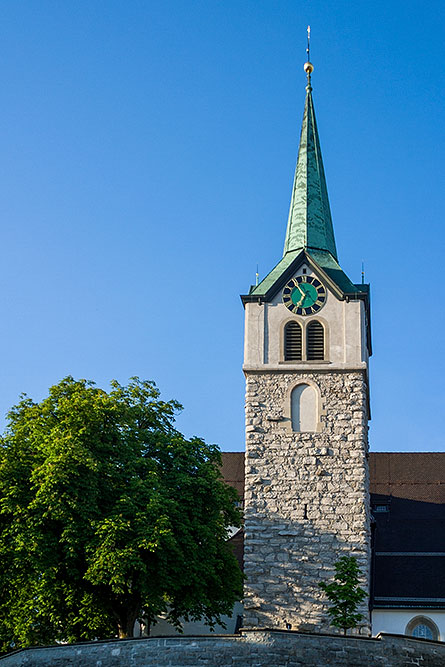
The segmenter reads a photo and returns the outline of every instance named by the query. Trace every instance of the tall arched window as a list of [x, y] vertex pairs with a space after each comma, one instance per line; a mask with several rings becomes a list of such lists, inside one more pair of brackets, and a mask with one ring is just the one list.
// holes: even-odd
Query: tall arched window
[[286, 324], [284, 331], [284, 357], [285, 361], [298, 361], [302, 360], [302, 329], [299, 323], [295, 321], [291, 321]]
[[313, 320], [307, 325], [306, 334], [306, 340], [307, 360], [324, 360], [324, 327], [319, 321]]
[[291, 414], [292, 430], [298, 432], [315, 432], [317, 427], [318, 418], [317, 411], [317, 397], [316, 390], [311, 386], [307, 384], [300, 384], [295, 387], [291, 394]]

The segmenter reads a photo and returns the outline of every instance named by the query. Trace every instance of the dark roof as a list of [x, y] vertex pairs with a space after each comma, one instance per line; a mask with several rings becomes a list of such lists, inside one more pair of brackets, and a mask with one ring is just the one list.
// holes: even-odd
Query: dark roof
[[372, 453], [370, 458], [371, 500], [373, 507], [387, 508], [388, 512], [372, 512], [375, 520], [374, 547], [374, 607], [434, 607], [445, 608], [445, 453]]
[[241, 529], [231, 538], [230, 538], [229, 542], [233, 550], [235, 556], [242, 571], [244, 570], [244, 533]]
[[[371, 493], [426, 502], [441, 504], [445, 504], [445, 453], [434, 452], [426, 453], [397, 453], [375, 452], [369, 454], [370, 484]], [[237, 489], [242, 497], [244, 490], [244, 452], [222, 452], [222, 473], [226, 482]]]
[[373, 608], [398, 608], [402, 607], [423, 608], [445, 608], [445, 556], [423, 555], [380, 555], [376, 552], [373, 581]]
[[378, 452], [370, 454], [369, 461], [370, 473], [371, 493], [396, 496], [396, 497], [434, 503], [445, 503], [445, 453], [432, 452], [428, 453], [383, 453]]
[[235, 488], [238, 492], [242, 500], [244, 496], [244, 452], [222, 452], [222, 465], [221, 469], [222, 475], [227, 484]]
[[[221, 469], [222, 475], [226, 482], [237, 490], [240, 497], [240, 501], [243, 502], [244, 494], [244, 452], [222, 452], [222, 465]], [[234, 554], [237, 559], [241, 569], [243, 570], [244, 546], [244, 537], [243, 530], [239, 530], [229, 541], [232, 547]]]
[[[374, 543], [373, 547], [374, 563], [373, 588], [374, 607], [384, 608], [409, 607], [445, 608], [445, 453], [386, 453], [374, 452], [369, 456], [371, 500], [374, 520]], [[244, 487], [244, 452], [223, 452], [222, 472], [226, 482], [235, 487], [242, 496]], [[241, 536], [237, 534], [237, 549], [239, 552]], [[385, 511], [375, 511], [376, 505]]]

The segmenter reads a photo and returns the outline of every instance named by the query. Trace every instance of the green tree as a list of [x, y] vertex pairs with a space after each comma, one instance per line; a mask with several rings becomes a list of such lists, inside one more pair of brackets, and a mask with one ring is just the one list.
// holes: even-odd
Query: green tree
[[356, 558], [351, 556], [343, 556], [335, 564], [335, 570], [334, 581], [330, 583], [320, 582], [319, 586], [326, 594], [331, 604], [331, 608], [327, 611], [331, 618], [331, 625], [343, 629], [345, 636], [348, 629], [355, 627], [363, 619], [363, 615], [357, 612], [358, 605], [365, 599], [367, 594], [359, 585], [360, 570]]
[[182, 407], [175, 401], [163, 402], [154, 383], [133, 378], [126, 387], [114, 381], [108, 393], [83, 380], [68, 377], [50, 389], [49, 396], [37, 404], [25, 396], [8, 414], [8, 425], [0, 443], [0, 636], [4, 649], [51, 642], [132, 635], [135, 620], [143, 615], [151, 624], [157, 615], [166, 613], [169, 621], [177, 625], [181, 616], [188, 620], [203, 618], [212, 627], [242, 595], [242, 574], [227, 542], [228, 525], [240, 526], [241, 517], [236, 507], [237, 493], [223, 482], [218, 467], [221, 461], [218, 448], [195, 437], [188, 440], [173, 427], [174, 415]]

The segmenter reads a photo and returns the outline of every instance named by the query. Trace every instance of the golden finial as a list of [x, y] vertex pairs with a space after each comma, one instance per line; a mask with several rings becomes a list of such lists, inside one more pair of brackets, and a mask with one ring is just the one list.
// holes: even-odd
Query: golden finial
[[307, 29], [307, 50], [306, 48], [307, 56], [307, 61], [304, 65], [304, 70], [307, 74], [308, 84], [307, 88], [308, 90], [312, 90], [311, 85], [311, 75], [314, 69], [314, 67], [310, 61], [310, 26], [308, 26]]

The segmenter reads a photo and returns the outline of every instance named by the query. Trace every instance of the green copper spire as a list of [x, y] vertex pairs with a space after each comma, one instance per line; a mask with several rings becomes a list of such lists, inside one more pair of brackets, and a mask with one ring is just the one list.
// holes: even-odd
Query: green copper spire
[[[365, 299], [369, 308], [369, 285], [353, 284], [338, 263], [337, 255], [326, 184], [312, 98], [311, 76], [314, 66], [307, 61], [304, 66], [308, 80], [307, 91], [297, 164], [294, 181], [283, 257], [278, 263], [257, 285], [251, 286], [249, 294], [241, 296], [244, 304], [250, 301], [267, 302], [273, 300], [289, 279], [293, 277], [302, 264], [309, 265], [323, 282], [339, 298]], [[309, 27], [308, 29], [308, 60], [309, 61]]]
[[284, 254], [300, 249], [328, 251], [336, 261], [337, 254], [321, 152], [312, 97], [311, 76], [313, 69], [312, 63], [307, 62], [304, 67], [308, 78], [307, 92], [300, 141], [298, 157], [293, 186], [284, 250]]

